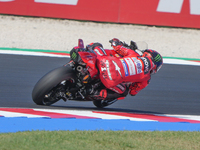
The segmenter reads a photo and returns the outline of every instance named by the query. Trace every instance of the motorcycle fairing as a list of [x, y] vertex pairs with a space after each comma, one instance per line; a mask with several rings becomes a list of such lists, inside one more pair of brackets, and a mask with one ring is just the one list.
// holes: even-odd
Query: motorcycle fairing
[[86, 52], [78, 52], [83, 61], [83, 62], [87, 64], [86, 66], [90, 74], [91, 78], [92, 78], [99, 73], [98, 72], [98, 71], [96, 67], [96, 63], [97, 57], [94, 53]]

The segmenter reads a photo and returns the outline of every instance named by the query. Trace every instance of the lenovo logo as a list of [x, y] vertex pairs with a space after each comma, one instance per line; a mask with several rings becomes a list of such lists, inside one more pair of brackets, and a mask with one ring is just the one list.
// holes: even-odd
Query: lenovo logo
[[[43, 3], [56, 4], [71, 5], [77, 5], [78, 1], [79, 0], [34, 0], [34, 2], [39, 3]], [[16, 0], [0, 0], [0, 2], [11, 2]]]
[[[181, 11], [184, 0], [159, 0], [159, 3], [157, 9], [158, 12], [162, 12], [175, 13], [180, 13]], [[190, 14], [195, 15], [200, 15], [200, 0], [190, 0]]]

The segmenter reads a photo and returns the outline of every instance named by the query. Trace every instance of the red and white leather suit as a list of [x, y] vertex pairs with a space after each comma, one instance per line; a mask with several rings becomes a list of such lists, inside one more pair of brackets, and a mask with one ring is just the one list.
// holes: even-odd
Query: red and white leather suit
[[[97, 66], [99, 70], [100, 74], [100, 78], [105, 87], [119, 94], [120, 94], [124, 93], [127, 87], [122, 83], [131, 83], [130, 87], [128, 88], [130, 89], [129, 94], [133, 96], [137, 94], [137, 93], [148, 85], [151, 77], [151, 75], [150, 71], [154, 69], [156, 67], [153, 62], [149, 53], [145, 53], [141, 56], [136, 52], [120, 45], [116, 46], [113, 46], [114, 50], [104, 50], [102, 47], [98, 46], [95, 47], [94, 50], [97, 55]], [[118, 54], [117, 54], [113, 51], [115, 50]]]

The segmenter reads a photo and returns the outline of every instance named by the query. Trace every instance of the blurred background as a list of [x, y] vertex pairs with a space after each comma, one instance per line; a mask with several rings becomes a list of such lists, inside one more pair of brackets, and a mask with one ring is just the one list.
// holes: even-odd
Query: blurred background
[[109, 40], [115, 37], [128, 43], [132, 40], [135, 41], [144, 41], [148, 43], [148, 47], [156, 50], [166, 57], [200, 58], [200, 6], [200, 0], [146, 0], [141, 1], [135, 0], [128, 0], [124, 1], [120, 0], [97, 0], [93, 1], [89, 0], [0, 0], [0, 47], [21, 48], [39, 49], [54, 50], [69, 51], [76, 45], [79, 38], [82, 38], [86, 44], [93, 42], [99, 42], [103, 44], [105, 48], [110, 48]]

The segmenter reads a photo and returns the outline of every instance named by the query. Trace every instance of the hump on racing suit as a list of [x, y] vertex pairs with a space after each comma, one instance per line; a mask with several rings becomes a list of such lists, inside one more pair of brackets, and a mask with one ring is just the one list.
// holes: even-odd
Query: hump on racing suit
[[[100, 43], [92, 43], [87, 46], [87, 49], [91, 49], [92, 50], [96, 53], [97, 57], [97, 66], [99, 70], [100, 78], [102, 82], [108, 90], [106, 91], [104, 88], [104, 92], [101, 91], [100, 90], [98, 94], [102, 93], [104, 98], [109, 95], [109, 91], [113, 91], [118, 94], [118, 97], [126, 96], [128, 93], [133, 96], [135, 95], [149, 84], [151, 77], [152, 70], [158, 69], [156, 65], [155, 65], [151, 54], [147, 51], [141, 56], [134, 50], [138, 47], [136, 46], [132, 46], [135, 48], [130, 49], [127, 45], [115, 38], [111, 40], [110, 41], [111, 45], [115, 51], [119, 54], [120, 57], [114, 57], [107, 54], [103, 47]], [[129, 86], [127, 87], [127, 83], [129, 83]]]
[[[133, 96], [135, 95], [149, 84], [151, 78], [151, 74], [157, 73], [158, 70], [162, 67], [163, 61], [162, 56], [157, 52], [153, 50], [148, 50], [150, 49], [145, 50], [142, 56], [137, 55], [135, 51], [137, 48], [137, 46], [135, 42], [131, 41], [131, 42], [130, 46], [128, 46], [119, 40], [115, 38], [109, 41], [111, 44], [111, 45], [115, 51], [119, 53], [123, 58], [124, 59], [131, 57], [130, 62], [123, 60], [124, 68], [127, 68], [128, 65], [127, 74], [127, 79], [128, 81], [132, 81], [132, 83], [129, 88], [130, 90], [129, 94]], [[131, 71], [130, 68], [134, 68], [135, 67], [130, 67], [131, 65], [135, 64], [137, 71], [141, 72], [139, 76], [138, 75], [134, 75], [134, 78], [128, 77], [128, 73]], [[133, 61], [135, 63], [132, 63], [132, 59]], [[141, 61], [142, 63], [142, 64], [140, 63]]]

